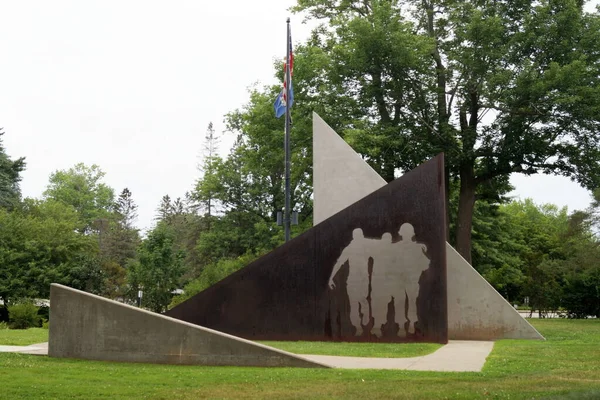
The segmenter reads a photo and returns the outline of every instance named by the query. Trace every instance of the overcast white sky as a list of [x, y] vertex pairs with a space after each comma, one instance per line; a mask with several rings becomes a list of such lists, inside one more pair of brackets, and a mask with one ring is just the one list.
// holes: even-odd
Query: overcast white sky
[[[66, 169], [80, 162], [99, 165], [106, 173], [105, 181], [119, 193], [125, 186], [131, 190], [139, 207], [138, 227], [149, 228], [161, 197], [166, 193], [175, 198], [190, 190], [198, 176], [197, 166], [207, 125], [212, 120], [218, 133], [223, 130], [223, 115], [243, 105], [248, 99], [247, 88], [256, 82], [274, 83], [272, 60], [282, 58], [285, 51], [285, 19], [291, 15], [294, 41], [302, 41], [308, 36], [310, 28], [301, 24], [301, 17], [292, 15], [286, 10], [296, 2], [292, 0], [232, 0], [228, 2], [132, 0], [93, 0], [15, 1], [0, 1], [0, 126], [5, 128], [4, 143], [11, 157], [26, 156], [28, 166], [21, 185], [24, 196], [39, 197], [46, 187], [50, 173], [58, 169]], [[514, 177], [515, 195], [522, 198], [531, 197], [537, 202], [550, 202], [573, 209], [585, 208], [590, 200], [588, 192], [566, 179], [540, 176], [530, 178]]]

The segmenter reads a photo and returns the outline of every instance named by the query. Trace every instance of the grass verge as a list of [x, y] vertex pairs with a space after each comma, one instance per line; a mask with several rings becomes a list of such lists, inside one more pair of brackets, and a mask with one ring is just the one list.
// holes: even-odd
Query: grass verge
[[423, 343], [405, 343], [401, 344], [385, 343], [365, 343], [317, 342], [296, 341], [296, 342], [264, 341], [260, 343], [286, 351], [298, 354], [330, 355], [337, 356], [370, 357], [399, 358], [414, 357], [426, 355], [432, 353], [441, 347], [441, 344]]
[[99, 398], [123, 399], [138, 398], [161, 399], [233, 398], [314, 398], [318, 399], [337, 398], [454, 399], [596, 399], [600, 390], [600, 320], [575, 321], [571, 320], [531, 320], [548, 341], [503, 340], [498, 342], [481, 373], [449, 373], [381, 370], [342, 370], [173, 366], [138, 364], [124, 364], [61, 359], [5, 353], [0, 355], [0, 397], [9, 399], [54, 398], [94, 399]]
[[25, 346], [49, 341], [48, 340], [48, 330], [41, 328], [30, 328], [22, 330], [2, 329], [0, 331], [0, 345]]

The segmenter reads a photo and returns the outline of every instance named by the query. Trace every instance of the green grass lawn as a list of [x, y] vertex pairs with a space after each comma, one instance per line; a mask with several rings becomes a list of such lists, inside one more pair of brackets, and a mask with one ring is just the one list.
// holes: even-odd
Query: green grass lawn
[[107, 398], [125, 399], [136, 398], [163, 399], [230, 398], [324, 398], [353, 398], [372, 399], [387, 398], [410, 399], [595, 399], [600, 398], [600, 320], [531, 320], [548, 341], [507, 340], [497, 342], [482, 373], [439, 373], [435, 372], [315, 369], [172, 366], [81, 361], [15, 354], [0, 353], [0, 398], [13, 399], [50, 398], [75, 398], [84, 399]]
[[383, 357], [396, 358], [415, 357], [430, 354], [442, 346], [438, 344], [426, 343], [408, 343], [402, 344], [380, 343], [351, 343], [329, 342], [306, 342], [304, 341], [292, 342], [264, 341], [263, 344], [277, 348], [286, 351], [298, 354], [330, 355], [341, 356], [370, 357]]
[[31, 329], [22, 330], [0, 329], [0, 345], [4, 345], [25, 346], [49, 341], [48, 340], [48, 330], [41, 328], [29, 328]]

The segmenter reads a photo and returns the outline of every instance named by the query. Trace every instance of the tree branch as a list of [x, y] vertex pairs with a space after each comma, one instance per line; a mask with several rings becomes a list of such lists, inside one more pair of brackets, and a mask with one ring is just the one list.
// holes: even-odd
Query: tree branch
[[492, 109], [498, 111], [507, 113], [513, 115], [536, 116], [545, 116], [549, 114], [545, 111], [541, 111], [534, 107], [536, 111], [529, 109], [513, 109], [502, 107], [497, 106], [490, 104], [480, 104], [480, 108]]
[[450, 115], [452, 110], [451, 110], [454, 99], [459, 86], [464, 76], [464, 71], [459, 77], [454, 88], [450, 91], [451, 96], [448, 102], [447, 109], [447, 114]]

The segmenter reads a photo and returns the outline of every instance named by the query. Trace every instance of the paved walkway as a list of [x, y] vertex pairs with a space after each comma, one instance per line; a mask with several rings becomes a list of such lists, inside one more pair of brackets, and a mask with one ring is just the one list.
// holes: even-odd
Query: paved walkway
[[[410, 358], [385, 358], [351, 357], [316, 355], [301, 355], [305, 358], [334, 368], [355, 369], [386, 369], [451, 372], [480, 372], [493, 348], [494, 342], [484, 341], [451, 341], [446, 345], [428, 355]], [[41, 343], [28, 346], [0, 346], [0, 352], [13, 352], [38, 355], [48, 355], [48, 343]]]
[[312, 355], [302, 355], [310, 360], [322, 363], [335, 368], [358, 369], [392, 369], [426, 371], [459, 372], [480, 372], [485, 364], [486, 359], [493, 349], [494, 342], [482, 341], [451, 341], [446, 345], [428, 355], [410, 358], [383, 358], [351, 357]]
[[27, 346], [0, 346], [0, 352], [11, 352], [27, 354], [40, 355], [48, 355], [48, 343], [46, 342], [44, 343], [35, 344]]

